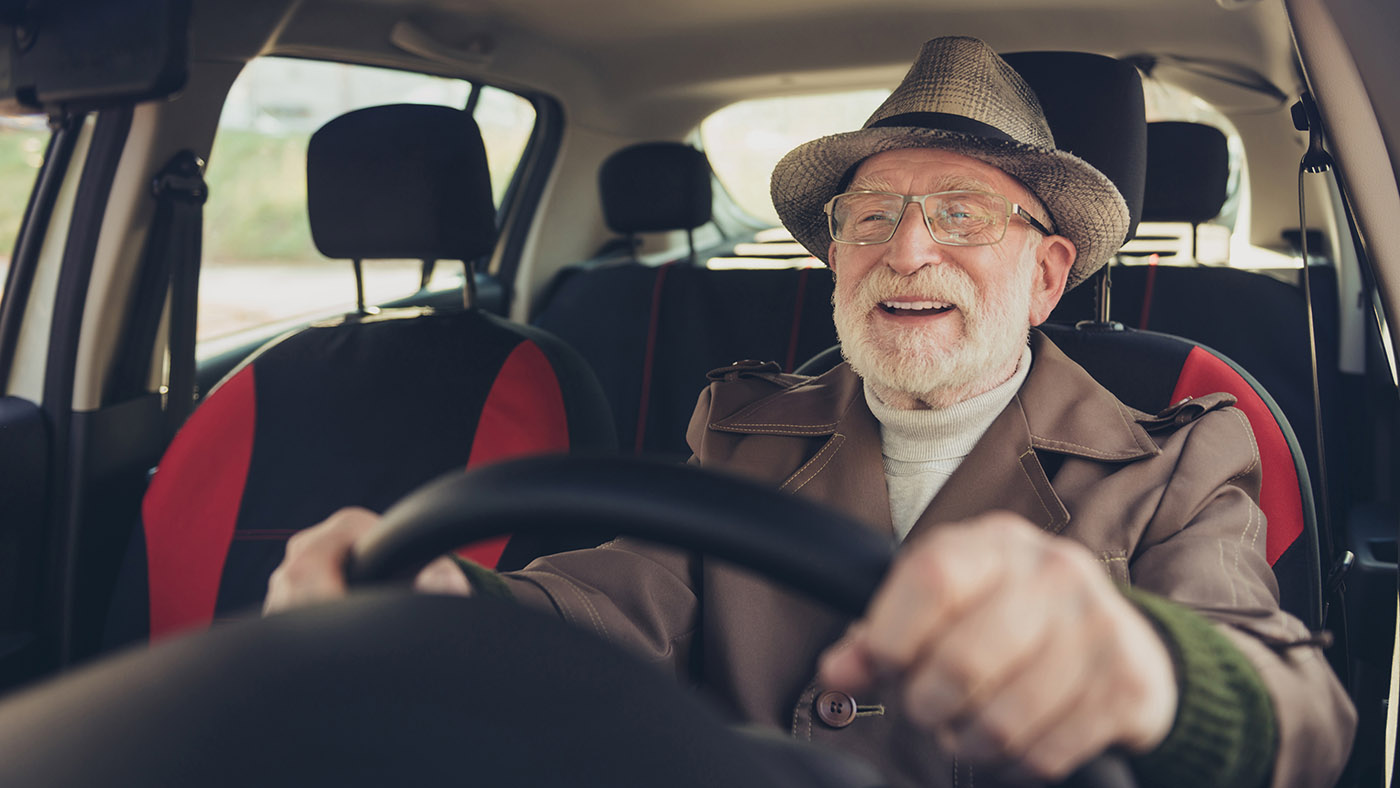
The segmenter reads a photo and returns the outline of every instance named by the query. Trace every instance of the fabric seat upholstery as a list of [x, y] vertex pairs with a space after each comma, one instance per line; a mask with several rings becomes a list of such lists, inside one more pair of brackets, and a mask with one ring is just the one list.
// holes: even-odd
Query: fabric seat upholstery
[[[148, 489], [109, 640], [119, 641], [147, 631], [155, 638], [257, 609], [288, 537], [346, 505], [381, 511], [437, 475], [525, 454], [610, 451], [615, 447], [611, 418], [591, 369], [563, 343], [545, 332], [472, 309], [441, 311], [406, 309], [332, 319], [279, 338], [257, 352], [212, 391], [171, 443]], [[358, 110], [333, 120], [312, 137], [308, 151], [308, 207], [315, 243], [327, 257], [470, 260], [489, 254], [496, 240], [495, 213], [482, 138], [469, 114], [446, 107], [395, 105]], [[489, 566], [519, 567], [540, 552], [595, 544], [602, 539], [582, 535], [559, 543], [496, 542], [474, 546], [465, 554]]]
[[[827, 271], [809, 269], [763, 270], [710, 270], [679, 259], [658, 266], [635, 263], [568, 266], [556, 277], [536, 312], [533, 323], [566, 339], [596, 369], [613, 411], [623, 451], [682, 461], [689, 455], [684, 434], [698, 394], [707, 383], [706, 372], [744, 357], [778, 361], [786, 370], [836, 341], [830, 308], [832, 281]], [[647, 143], [622, 149], [607, 160], [600, 172], [600, 192], [610, 228], [622, 234], [696, 228], [710, 220], [711, 170], [702, 153], [681, 143]]]

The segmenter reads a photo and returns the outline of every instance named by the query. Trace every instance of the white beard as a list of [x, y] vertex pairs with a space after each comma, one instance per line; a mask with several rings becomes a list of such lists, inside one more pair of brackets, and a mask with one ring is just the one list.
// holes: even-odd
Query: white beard
[[[1020, 273], [1004, 293], [979, 293], [970, 278], [957, 266], [945, 264], [926, 266], [910, 276], [900, 276], [884, 266], [874, 267], [846, 301], [839, 286], [833, 296], [834, 319], [843, 354], [856, 373], [877, 387], [906, 395], [934, 407], [946, 407], [996, 387], [1012, 373], [1026, 343], [1029, 329], [1030, 275], [1033, 265], [1022, 264]], [[951, 343], [916, 327], [883, 326], [877, 335], [871, 328], [881, 301], [900, 296], [914, 296], [953, 303], [961, 314], [962, 335]]]

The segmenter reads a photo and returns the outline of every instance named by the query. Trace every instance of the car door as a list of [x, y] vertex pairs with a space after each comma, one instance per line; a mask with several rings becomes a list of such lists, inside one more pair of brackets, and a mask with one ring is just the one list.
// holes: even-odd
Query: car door
[[[1400, 307], [1400, 225], [1393, 220], [1400, 212], [1400, 87], [1393, 78], [1396, 62], [1393, 43], [1400, 34], [1400, 8], [1393, 4], [1356, 2], [1352, 0], [1289, 0], [1287, 5], [1298, 50], [1320, 117], [1326, 148], [1335, 161], [1335, 179], [1346, 208], [1357, 253], [1369, 275], [1370, 297], [1382, 351], [1380, 361], [1391, 397], [1395, 396], [1397, 377], [1394, 348], [1400, 341], [1400, 321], [1395, 310]], [[1341, 578], [1347, 585], [1348, 630], [1354, 668], [1351, 688], [1362, 721], [1356, 747], [1368, 759], [1353, 761], [1358, 784], [1390, 784], [1395, 763], [1397, 606], [1395, 549], [1397, 528], [1395, 450], [1400, 438], [1392, 432], [1380, 437], [1381, 452], [1369, 462], [1388, 476], [1381, 485], [1387, 494], [1360, 519], [1354, 518], [1349, 545], [1358, 558], [1350, 577]]]

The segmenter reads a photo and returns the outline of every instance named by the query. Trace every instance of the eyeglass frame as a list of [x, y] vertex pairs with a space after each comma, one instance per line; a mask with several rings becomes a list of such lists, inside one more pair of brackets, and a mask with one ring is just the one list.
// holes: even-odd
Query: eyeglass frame
[[[1033, 229], [1048, 237], [1056, 234], [1019, 205], [1003, 195], [995, 192], [970, 189], [958, 189], [919, 195], [909, 195], [879, 190], [852, 190], [837, 194], [825, 203], [823, 210], [828, 219], [828, 233], [834, 242], [848, 245], [865, 246], [887, 243], [893, 239], [908, 207], [912, 203], [918, 204], [925, 226], [933, 240], [940, 245], [969, 247], [994, 245], [1004, 239], [1012, 217], [1020, 217]], [[940, 240], [934, 232], [925, 202], [928, 198], [942, 196], [950, 194], [978, 194], [996, 197], [1007, 206], [1006, 215], [1007, 221], [1003, 224], [1000, 236], [995, 240], [977, 243], [959, 243]], [[844, 196], [859, 194], [886, 195], [903, 199], [899, 212], [899, 219], [892, 225], [889, 237], [879, 241], [850, 241], [838, 239], [835, 231], [833, 209], [836, 200]]]

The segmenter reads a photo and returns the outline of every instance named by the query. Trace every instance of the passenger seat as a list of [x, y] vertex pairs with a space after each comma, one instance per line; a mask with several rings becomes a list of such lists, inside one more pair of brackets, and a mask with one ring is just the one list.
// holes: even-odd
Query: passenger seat
[[[347, 505], [381, 511], [412, 490], [443, 473], [524, 455], [561, 452], [610, 452], [616, 446], [610, 414], [588, 365], [554, 336], [474, 309], [446, 311], [403, 309], [353, 314], [313, 325], [270, 342], [217, 386], [171, 442], [143, 500], [142, 517], [117, 594], [108, 640], [110, 646], [149, 633], [153, 638], [207, 625], [214, 619], [256, 612], [289, 536]], [[332, 120], [312, 137], [307, 153], [308, 209], [315, 244], [329, 258], [372, 259], [474, 260], [490, 253], [496, 242], [496, 214], [481, 135], [470, 114], [452, 108], [403, 104], [358, 110]], [[476, 546], [465, 554], [488, 566], [519, 567], [540, 552], [597, 544], [602, 538], [580, 537], [551, 544], [500, 541]]]

